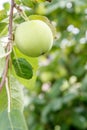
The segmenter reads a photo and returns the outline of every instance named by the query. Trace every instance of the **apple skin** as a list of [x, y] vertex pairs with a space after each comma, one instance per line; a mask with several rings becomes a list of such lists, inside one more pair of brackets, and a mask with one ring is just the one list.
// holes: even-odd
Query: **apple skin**
[[32, 21], [27, 21], [22, 23], [16, 28], [15, 35], [15, 42], [18, 49], [24, 54], [31, 57], [37, 57], [45, 53], [51, 49], [53, 44], [53, 35], [51, 30], [49, 26], [44, 22], [40, 20], [30, 20]]

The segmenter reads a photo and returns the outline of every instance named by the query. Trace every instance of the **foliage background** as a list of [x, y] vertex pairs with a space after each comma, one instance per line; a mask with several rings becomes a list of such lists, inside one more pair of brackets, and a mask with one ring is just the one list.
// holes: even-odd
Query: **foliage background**
[[87, 7], [86, 0], [82, 1], [83, 0], [54, 0], [50, 3], [40, 3], [34, 11], [34, 13], [38, 14], [45, 15], [52, 21], [55, 26], [56, 24], [57, 34], [57, 40], [54, 41], [54, 45], [52, 49], [47, 55], [40, 57], [40, 70], [39, 68], [37, 75], [38, 73], [37, 81], [35, 87], [36, 88], [32, 91], [27, 92], [27, 96], [30, 98], [28, 106], [25, 109], [25, 115], [28, 126], [30, 130], [82, 130], [86, 130], [87, 128]]
[[[22, 83], [29, 85], [28, 89], [24, 89], [24, 98], [25, 106], [24, 113], [28, 127], [28, 129], [33, 130], [87, 130], [87, 49], [86, 51], [87, 45], [87, 3], [86, 5], [87, 0], [53, 0], [50, 3], [46, 2], [40, 2], [36, 4], [34, 8], [32, 7], [30, 8], [23, 5], [23, 7], [27, 16], [34, 14], [44, 15], [50, 19], [56, 28], [57, 32], [57, 37], [54, 41], [53, 47], [51, 51], [45, 55], [38, 58], [39, 62], [39, 67], [37, 71], [37, 79], [34, 87], [30, 82], [30, 84], [23, 80], [22, 79]], [[7, 13], [9, 9], [9, 3], [6, 3], [3, 5], [4, 9], [0, 11], [0, 37], [6, 35], [7, 31], [7, 19], [8, 15]], [[15, 115], [18, 116], [18, 112], [20, 118], [23, 118], [19, 112], [19, 108], [22, 106], [21, 99], [19, 100], [14, 100], [14, 96], [13, 99], [12, 109], [18, 107], [18, 111]], [[4, 90], [3, 93], [0, 97], [0, 111], [6, 107], [6, 99], [3, 98], [7, 96]], [[18, 16], [14, 15], [14, 24], [18, 24], [24, 21], [24, 19], [17, 15]], [[17, 90], [12, 90], [12, 92], [16, 91], [18, 93], [18, 97], [15, 95], [17, 99], [19, 99], [20, 94], [19, 93], [20, 89], [18, 86]], [[5, 123], [3, 113], [0, 117], [1, 124]], [[12, 82], [13, 86], [20, 83], [13, 80]], [[35, 64], [36, 63], [34, 59], [27, 59]], [[16, 3], [20, 5], [21, 4], [20, 0], [15, 0]], [[15, 119], [14, 127], [18, 123]], [[17, 55], [20, 56], [20, 55], [17, 51]], [[23, 128], [27, 127], [24, 124]], [[4, 125], [0, 125], [1, 129], [2, 127]], [[13, 110], [11, 114], [14, 114]], [[5, 129], [8, 127], [6, 125]], [[22, 127], [19, 121], [20, 126]], [[3, 19], [5, 19], [4, 21], [3, 23]], [[17, 101], [17, 103], [14, 102]], [[3, 99], [3, 104], [2, 102]]]

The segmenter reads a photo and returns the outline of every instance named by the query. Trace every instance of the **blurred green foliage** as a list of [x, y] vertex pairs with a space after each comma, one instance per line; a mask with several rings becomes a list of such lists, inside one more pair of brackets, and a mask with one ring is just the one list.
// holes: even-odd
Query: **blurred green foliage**
[[37, 4], [33, 10], [30, 10], [30, 12], [26, 11], [27, 15], [30, 13], [31, 14], [39, 14], [47, 16], [52, 22], [56, 27], [57, 31], [57, 37], [54, 41], [54, 45], [51, 51], [44, 56], [40, 57], [40, 67], [37, 73], [37, 79], [35, 87], [35, 89], [31, 91], [27, 92], [26, 91], [25, 97], [29, 99], [28, 105], [25, 108], [25, 115], [28, 126], [30, 130], [87, 130], [87, 30], [87, 7], [86, 0], [51, 0], [53, 1], [49, 3], [47, 2]]
[[[51, 2], [47, 2], [51, 0], [36, 0], [35, 4], [30, 6], [26, 5], [26, 3], [21, 0], [15, 0], [15, 1], [19, 6], [23, 6], [24, 11], [27, 16], [34, 15], [43, 15], [49, 18], [52, 23], [56, 28], [57, 33], [55, 38], [53, 47], [51, 51], [45, 55], [39, 58], [39, 62], [40, 66], [37, 72], [37, 78], [35, 86], [35, 88], [30, 90], [31, 91], [25, 90], [25, 110], [24, 112], [28, 126], [29, 130], [87, 130], [87, 4], [87, 0], [52, 0]], [[9, 3], [7, 2], [2, 5], [4, 9], [0, 10], [0, 37], [1, 37], [7, 34], [8, 30], [8, 11], [10, 7]], [[14, 20], [13, 33], [16, 27], [16, 24], [19, 24], [24, 21], [23, 17], [21, 17], [17, 12], [14, 16]], [[25, 82], [25, 84], [31, 85], [31, 89], [33, 85], [26, 82]], [[32, 64], [36, 64], [35, 60], [34, 58], [34, 63]], [[28, 2], [30, 1], [25, 0]], [[35, 0], [31, 0], [34, 1], [35, 3]], [[23, 79], [22, 82], [24, 82]]]

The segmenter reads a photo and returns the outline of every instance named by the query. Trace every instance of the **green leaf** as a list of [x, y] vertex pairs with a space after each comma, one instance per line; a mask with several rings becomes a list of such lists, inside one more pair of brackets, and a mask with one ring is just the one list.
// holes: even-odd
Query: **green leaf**
[[[23, 111], [24, 106], [23, 105], [23, 94], [22, 87], [23, 87], [11, 74], [9, 78], [10, 93], [11, 104], [10, 105], [10, 109], [14, 109], [12, 108], [16, 109], [20, 109], [18, 110]], [[4, 112], [5, 108], [6, 110], [8, 106], [7, 101], [7, 94], [5, 86], [4, 85], [0, 94], [0, 113], [3, 109]]]
[[62, 99], [63, 98], [54, 98], [50, 103], [52, 111], [57, 111], [61, 109], [63, 104]]
[[47, 24], [50, 28], [52, 32], [54, 37], [56, 37], [56, 29], [47, 17], [39, 15], [30, 15], [29, 18], [31, 20], [41, 20]]
[[64, 95], [63, 99], [63, 103], [66, 104], [70, 102], [76, 98], [77, 98], [78, 94], [79, 93], [66, 93], [68, 94]]
[[18, 59], [13, 59], [13, 63], [15, 71], [17, 75], [23, 78], [28, 79], [32, 78], [33, 74], [32, 67], [30, 64], [31, 63], [28, 63], [26, 59], [22, 58], [16, 58]]
[[2, 91], [0, 93], [0, 112], [4, 111], [7, 107], [7, 95], [6, 91], [5, 86], [3, 86]]
[[20, 5], [21, 4], [21, 0], [15, 0], [15, 3]]
[[[0, 77], [2, 77], [3, 69], [4, 71], [5, 61], [5, 57], [1, 58], [0, 59]], [[5, 51], [2, 45], [0, 43], [0, 55], [1, 57], [4, 53], [5, 55]]]
[[83, 116], [76, 113], [73, 113], [72, 118], [72, 124], [75, 126], [80, 129], [86, 129], [87, 127], [87, 119]]
[[3, 5], [4, 8], [7, 12], [10, 8], [10, 4], [7, 2], [6, 1]]
[[48, 119], [48, 115], [51, 111], [51, 107], [50, 104], [47, 104], [43, 109], [41, 112], [41, 121], [44, 123], [46, 123]]
[[[27, 130], [27, 128], [23, 114], [23, 107], [24, 109], [23, 102], [23, 89], [21, 84], [11, 75], [10, 74], [9, 81], [9, 87], [8, 85], [10, 94], [9, 97], [10, 95], [10, 99], [8, 98], [7, 100], [7, 89], [4, 88], [6, 87], [3, 88], [1, 93], [0, 94], [0, 130]], [[10, 112], [8, 112], [8, 108], [10, 102]]]
[[8, 110], [6, 110], [1, 113], [0, 114], [0, 130], [27, 130], [27, 129], [24, 117], [22, 112], [18, 110], [14, 109], [9, 113], [6, 111]]
[[0, 21], [7, 17], [7, 14], [5, 10], [0, 10]]
[[10, 81], [9, 80], [10, 90], [10, 94], [11, 98], [10, 96], [11, 100], [11, 109], [20, 109], [18, 110], [23, 111], [24, 106], [23, 105], [23, 89], [22, 91], [23, 86], [19, 83], [21, 82], [18, 82], [11, 74], [9, 79]]
[[21, 57], [25, 59], [32, 65], [33, 71], [33, 77], [32, 78], [28, 80], [29, 79], [25, 79], [21, 78], [15, 74], [14, 69], [12, 69], [12, 73], [20, 82], [21, 83], [26, 87], [30, 89], [34, 89], [35, 85], [36, 77], [36, 75], [37, 77], [36, 72], [38, 68], [38, 58], [32, 58], [27, 56], [22, 53], [15, 47], [14, 48], [14, 58], [20, 58]]
[[34, 7], [34, 5], [33, 0], [21, 0], [24, 5], [28, 7]]
[[46, 122], [48, 118], [48, 114], [52, 112], [53, 110], [53, 112], [57, 111], [61, 109], [63, 104], [62, 102], [62, 98], [55, 98], [51, 100], [43, 109], [41, 113], [42, 113], [41, 118], [42, 122], [45, 123]]
[[0, 37], [2, 37], [7, 34], [8, 31], [8, 27], [6, 23], [0, 23]]
[[87, 91], [87, 73], [82, 80], [81, 89], [80, 87], [81, 91], [82, 91], [86, 93]]
[[59, 1], [61, 0], [54, 0], [49, 4], [48, 5], [46, 9], [46, 13], [49, 14], [53, 12], [59, 8], [64, 8], [66, 6], [67, 2], [67, 0], [65, 1], [66, 0]]
[[7, 23], [3, 22], [0, 22], [0, 34], [2, 32], [5, 27], [6, 27]]
[[48, 94], [49, 96], [49, 97], [53, 98], [59, 96], [61, 93], [61, 87], [63, 83], [63, 81], [65, 80], [61, 79], [56, 81], [55, 82], [52, 87]]

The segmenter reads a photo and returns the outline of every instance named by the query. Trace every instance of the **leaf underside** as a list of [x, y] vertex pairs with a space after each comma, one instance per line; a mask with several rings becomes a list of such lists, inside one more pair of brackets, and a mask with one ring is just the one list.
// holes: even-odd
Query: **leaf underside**
[[18, 59], [13, 59], [13, 64], [16, 74], [22, 78], [28, 79], [32, 78], [33, 74], [32, 67], [24, 58], [16, 58]]

